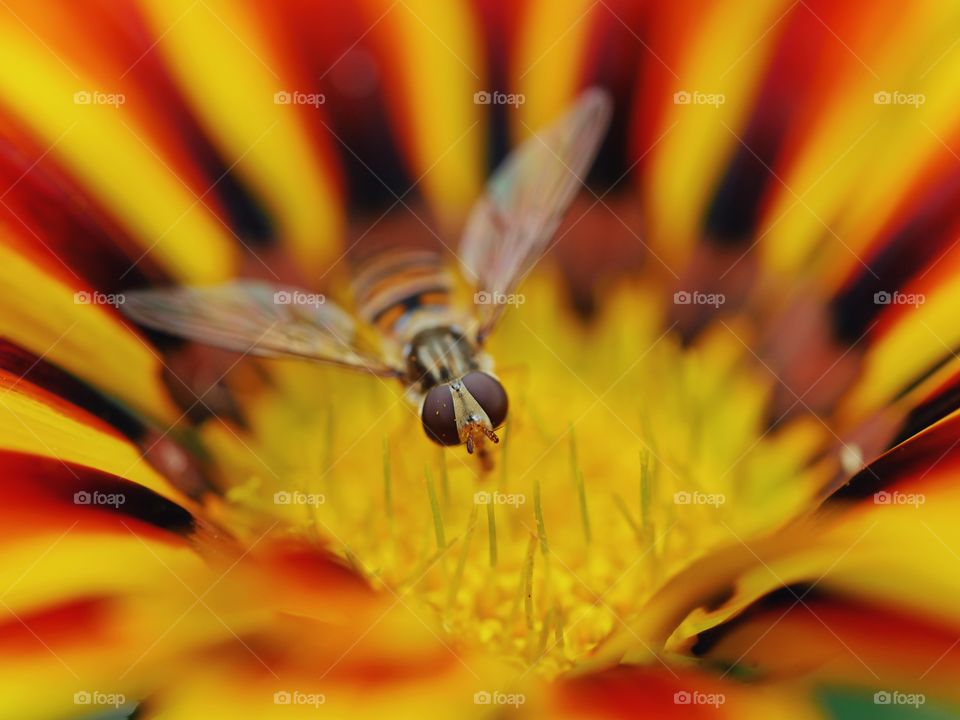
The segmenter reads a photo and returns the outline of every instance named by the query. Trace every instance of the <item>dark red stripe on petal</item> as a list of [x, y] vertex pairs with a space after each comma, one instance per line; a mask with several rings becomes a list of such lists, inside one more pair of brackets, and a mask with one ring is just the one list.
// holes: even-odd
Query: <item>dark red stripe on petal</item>
[[[56, 54], [67, 59], [70, 65], [83, 69], [126, 97], [128, 110], [134, 119], [126, 128], [158, 156], [158, 161], [167, 166], [210, 212], [221, 218], [247, 243], [262, 242], [273, 238], [273, 224], [261, 201], [229, 166], [194, 114], [167, 66], [164, 52], [157, 52], [158, 38], [139, 3], [128, 0], [88, 0], [82, 3], [57, 3], [39, 10], [28, 6], [22, 9], [24, 21], [42, 35]], [[124, 280], [135, 286], [132, 275], [128, 273]], [[132, 258], [140, 257], [141, 249]]]
[[85, 410], [96, 419], [90, 418], [94, 423], [104, 424], [117, 433], [133, 441], [141, 439], [146, 428], [135, 416], [87, 384], [44, 359], [6, 340], [0, 339], [0, 371], [5, 371], [20, 390], [27, 391], [30, 385], [40, 388], [56, 398], [60, 409], [65, 409], [64, 402]]
[[[35, 527], [36, 523], [62, 525], [66, 519], [83, 517], [88, 513], [94, 513], [105, 519], [137, 521], [169, 533], [186, 536], [194, 531], [196, 522], [190, 511], [147, 488], [109, 473], [56, 459], [9, 451], [0, 451], [0, 495], [4, 500], [0, 507], [0, 517], [5, 518], [2, 532]], [[115, 521], [105, 525], [119, 525]]]
[[398, 148], [409, 138], [402, 128], [392, 127], [388, 91], [391, 82], [396, 83], [393, 58], [401, 56], [407, 49], [389, 46], [397, 34], [390, 31], [403, 7], [392, 8], [380, 18], [362, 3], [318, 3], [311, 0], [288, 0], [277, 3], [264, 3], [258, 10], [278, 39], [276, 51], [288, 60], [288, 74], [301, 92], [323, 94], [325, 101], [321, 109], [307, 108], [302, 114], [320, 158], [343, 174], [349, 206], [359, 212], [379, 213], [395, 202], [395, 196], [407, 192], [414, 180]]
[[[909, 488], [913, 491], [918, 491], [921, 484], [928, 485], [943, 481], [948, 470], [957, 470], [960, 463], [960, 417], [952, 417], [924, 431], [902, 444], [890, 450], [850, 479], [848, 483], [833, 494], [827, 502], [858, 500], [872, 497], [877, 491]], [[939, 472], [930, 472], [935, 467]]]
[[[530, 12], [531, 0], [471, 0], [470, 5], [481, 31], [477, 37], [484, 47], [483, 55], [486, 65], [486, 72], [481, 74], [484, 79], [484, 88], [490, 91], [498, 90], [506, 93], [517, 92], [516, 88], [511, 85], [510, 69], [515, 66], [522, 22], [524, 17]], [[491, 173], [508, 153], [510, 148], [509, 108], [505, 105], [490, 104], [487, 108], [487, 168]]]
[[957, 374], [942, 385], [932, 394], [911, 410], [890, 447], [898, 445], [960, 408], [960, 374]]
[[744, 135], [743, 142], [738, 144], [731, 159], [707, 208], [704, 220], [704, 231], [707, 239], [724, 246], [747, 244], [755, 237], [764, 197], [771, 184], [779, 185], [768, 169], [774, 165], [782, 143], [785, 128], [782, 119], [761, 114], [754, 117]]
[[679, 4], [663, 3], [647, 3], [643, 10], [642, 27], [647, 30], [640, 35], [648, 52], [639, 70], [633, 106], [630, 110], [631, 121], [629, 144], [629, 162], [639, 162], [638, 168], [642, 168], [652, 160], [650, 149], [668, 126], [663, 117], [669, 112], [669, 106], [662, 100], [677, 90], [678, 81], [670, 69], [679, 66], [683, 48], [683, 37], [688, 33], [696, 32], [701, 21], [700, 15], [681, 8]]
[[286, 577], [294, 584], [302, 584], [304, 590], [312, 592], [326, 592], [331, 588], [336, 588], [338, 593], [358, 593], [372, 598], [372, 591], [369, 585], [357, 574], [336, 560], [326, 552], [316, 547], [295, 541], [272, 545], [266, 554], [265, 561], [269, 563], [271, 569]]
[[700, 633], [691, 648], [692, 654], [703, 657], [708, 655], [723, 639], [740, 625], [751, 622], [756, 617], [779, 610], [783, 611], [802, 602], [812, 601], [815, 597], [811, 585], [803, 583], [796, 583], [778, 589], [763, 596], [742, 611], [733, 619]]
[[[611, 0], [605, 5], [597, 5], [583, 22], [589, 22], [590, 32], [580, 80], [581, 86], [599, 85], [604, 87], [612, 94], [614, 103], [611, 123], [588, 177], [590, 185], [597, 188], [598, 195], [614, 186], [630, 169], [628, 157], [630, 113], [641, 67], [644, 62], [656, 62], [638, 38], [649, 31], [643, 24], [643, 5], [629, 0]], [[629, 187], [629, 180], [625, 179], [617, 187], [623, 192]]]
[[838, 336], [849, 342], [857, 341], [876, 316], [884, 315], [883, 323], [876, 329], [878, 334], [893, 321], [896, 313], [905, 311], [903, 307], [878, 304], [874, 298], [877, 293], [903, 290], [911, 278], [942, 258], [944, 253], [955, 243], [960, 215], [960, 172], [954, 171], [945, 177], [937, 178], [936, 184], [926, 189], [924, 196], [915, 199], [909, 215], [898, 220], [864, 257], [864, 263], [870, 267], [870, 273], [859, 262], [854, 269], [857, 273], [833, 301], [832, 306]]
[[940, 684], [944, 677], [955, 677], [960, 659], [956, 628], [888, 606], [817, 592], [798, 601], [794, 594], [784, 589], [763, 597], [732, 620], [703, 634], [694, 649], [698, 655], [727, 667], [734, 663], [739, 671], [748, 669], [768, 677], [814, 672], [822, 668], [834, 680], [861, 678], [871, 682], [896, 678], [910, 686]]
[[[558, 713], [567, 716], [623, 718], [650, 717], [718, 718], [718, 707], [712, 704], [684, 702], [694, 691], [704, 696], [721, 694], [734, 688], [708, 676], [666, 669], [662, 664], [649, 667], [618, 667], [595, 674], [558, 682], [553, 700], [556, 704]], [[721, 704], [727, 703], [725, 696]]]
[[[193, 445], [190, 451], [180, 444], [188, 436], [181, 434], [175, 439], [172, 434], [150, 426], [126, 408], [71, 374], [11, 342], [0, 339], [0, 389], [7, 391], [11, 389], [31, 395], [70, 418], [113, 435], [124, 437], [140, 447], [147, 462], [184, 492], [194, 498], [213, 488], [204, 466], [205, 458], [201, 446]], [[228, 412], [233, 406], [221, 401], [220, 395], [230, 392], [224, 387], [220, 393], [208, 389], [201, 404], [192, 392], [172, 393], [186, 407], [203, 408], [206, 414], [192, 413], [191, 418], [199, 421], [210, 415], [205, 406], [218, 410], [218, 414], [238, 420]], [[164, 376], [172, 391], [183, 391], [184, 381], [169, 377], [172, 371], [166, 370]]]
[[143, 285], [148, 277], [158, 281], [167, 279], [166, 274], [147, 256], [130, 272], [131, 266], [143, 251], [84, 190], [46, 148], [7, 116], [0, 112], [0, 213], [10, 230], [9, 239], [24, 255], [66, 284], [79, 290], [95, 288], [107, 293], [115, 293], [127, 287]]
[[113, 613], [113, 604], [110, 599], [101, 597], [77, 599], [29, 613], [22, 613], [0, 622], [0, 656], [10, 658], [26, 654], [49, 655], [52, 642], [59, 651], [74, 646], [85, 646], [93, 644], [102, 644], [110, 640], [107, 627]]

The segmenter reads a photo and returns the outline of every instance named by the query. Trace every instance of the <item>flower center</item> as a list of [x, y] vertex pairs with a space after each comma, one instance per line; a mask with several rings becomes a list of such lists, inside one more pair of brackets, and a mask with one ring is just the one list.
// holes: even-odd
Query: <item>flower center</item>
[[[235, 489], [233, 498], [288, 519], [292, 532], [315, 533], [374, 584], [393, 592], [426, 620], [439, 621], [454, 645], [474, 644], [516, 661], [521, 669], [551, 676], [571, 668], [611, 632], [628, 623], [664, 580], [713, 546], [733, 542], [788, 518], [811, 492], [802, 481], [804, 441], [817, 431], [799, 420], [769, 431], [765, 408], [774, 380], [745, 359], [742, 343], [727, 326], [710, 330], [690, 349], [659, 329], [654, 314], [625, 326], [613, 307], [611, 317], [589, 332], [561, 323], [546, 301], [540, 317], [531, 301], [522, 315], [508, 320], [491, 348], [511, 398], [511, 413], [490, 474], [460, 448], [438, 449], [423, 436], [414, 412], [401, 403], [399, 390], [368, 378], [290, 366], [287, 393], [264, 395], [256, 411], [259, 461], [246, 458], [249, 483]], [[330, 401], [320, 413], [305, 386]]]

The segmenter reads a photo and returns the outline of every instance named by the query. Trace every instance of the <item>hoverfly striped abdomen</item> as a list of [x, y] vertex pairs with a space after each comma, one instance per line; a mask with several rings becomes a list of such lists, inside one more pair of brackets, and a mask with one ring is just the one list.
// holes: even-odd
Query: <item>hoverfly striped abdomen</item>
[[355, 270], [353, 286], [359, 316], [378, 330], [383, 335], [405, 344], [412, 335], [411, 327], [425, 323], [437, 326], [449, 314], [452, 288], [452, 280], [439, 254], [431, 250], [413, 249], [397, 249], [375, 255]]
[[375, 256], [364, 263], [356, 272], [354, 286], [359, 315], [386, 337], [392, 338], [404, 351], [403, 361], [407, 383], [424, 392], [441, 383], [449, 382], [478, 368], [477, 351], [474, 343], [455, 327], [451, 303], [452, 281], [438, 253], [429, 250], [411, 249], [397, 249]]

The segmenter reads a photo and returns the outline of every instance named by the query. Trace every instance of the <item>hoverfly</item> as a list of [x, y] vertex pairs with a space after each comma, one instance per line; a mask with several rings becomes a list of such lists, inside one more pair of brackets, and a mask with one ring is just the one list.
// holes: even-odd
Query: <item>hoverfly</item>
[[591, 87], [558, 120], [516, 148], [489, 179], [485, 191], [469, 215], [458, 251], [463, 274], [476, 290], [473, 312], [465, 313], [452, 302], [453, 283], [439, 253], [420, 249], [382, 253], [355, 274], [353, 284], [358, 319], [376, 331], [379, 348], [363, 349], [356, 320], [332, 301], [308, 302], [312, 296], [299, 289], [241, 280], [210, 287], [182, 287], [131, 292], [121, 308], [135, 322], [164, 332], [217, 347], [263, 357], [298, 358], [362, 370], [401, 381], [420, 416], [426, 436], [442, 446], [464, 444], [471, 455], [476, 450], [487, 464], [484, 441], [500, 442], [495, 430], [505, 422], [509, 401], [483, 345], [505, 309], [504, 302], [533, 267], [557, 229], [592, 163], [610, 121], [612, 102], [606, 91]]

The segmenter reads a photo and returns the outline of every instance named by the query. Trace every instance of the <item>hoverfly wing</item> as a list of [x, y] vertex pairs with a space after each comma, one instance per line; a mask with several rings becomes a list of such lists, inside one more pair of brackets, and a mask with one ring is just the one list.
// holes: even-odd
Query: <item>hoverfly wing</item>
[[178, 287], [137, 291], [125, 293], [125, 301], [120, 307], [127, 316], [138, 323], [163, 332], [232, 351], [264, 357], [304, 359], [361, 369], [385, 376], [398, 375], [397, 371], [379, 359], [355, 347], [356, 325], [350, 315], [340, 307], [322, 297], [293, 288], [276, 286], [254, 281], [236, 281], [220, 285], [205, 287]]
[[612, 101], [605, 89], [589, 88], [564, 115], [544, 130], [526, 140], [510, 154], [489, 180], [484, 195], [474, 207], [467, 222], [460, 246], [460, 258], [467, 278], [473, 282], [478, 293], [486, 293], [490, 302], [477, 304], [478, 340], [482, 341], [492, 329], [506, 305], [496, 298], [508, 294], [517, 287], [539, 258], [556, 230], [591, 166], [608, 127], [612, 110]]

